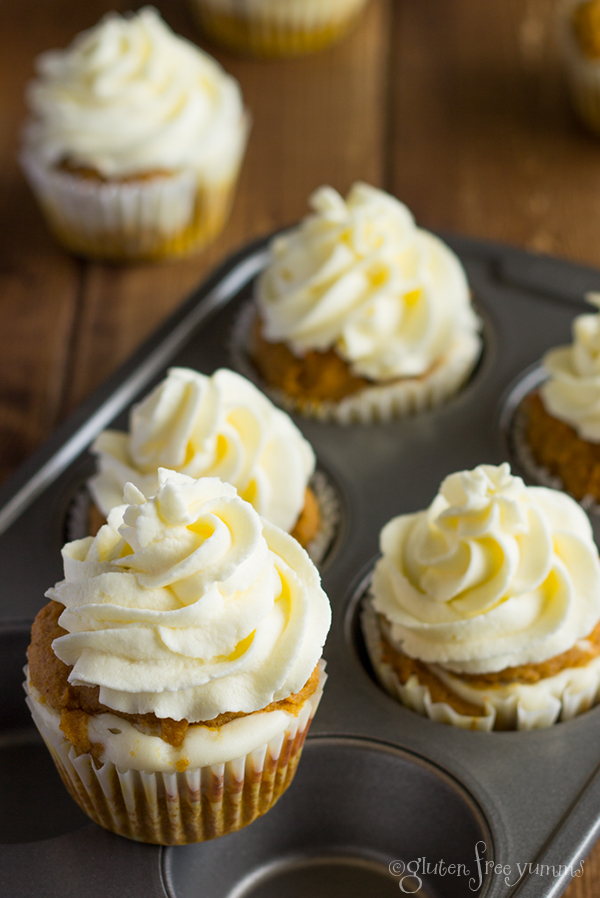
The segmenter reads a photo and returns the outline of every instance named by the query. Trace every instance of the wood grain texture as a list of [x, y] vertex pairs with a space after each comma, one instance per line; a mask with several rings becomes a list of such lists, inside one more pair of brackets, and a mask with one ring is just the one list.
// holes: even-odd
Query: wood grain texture
[[[373, 0], [355, 30], [338, 46], [310, 58], [270, 63], [243, 60], [207, 47], [240, 82], [254, 123], [232, 216], [224, 234], [203, 254], [181, 263], [124, 267], [74, 260], [52, 241], [16, 164], [19, 130], [25, 116], [24, 87], [33, 72], [33, 58], [45, 48], [65, 46], [79, 30], [94, 24], [105, 11], [139, 5], [105, 0], [2, 0], [0, 7], [0, 351], [0, 480], [4, 479], [74, 407], [104, 380], [224, 256], [249, 240], [299, 219], [306, 211], [306, 197], [323, 182], [344, 191], [358, 178], [392, 190], [412, 208], [420, 224], [550, 252], [600, 267], [600, 143], [578, 124], [569, 107], [556, 38], [554, 0]], [[568, 886], [566, 898], [591, 898], [600, 893], [600, 850], [598, 846], [586, 861], [584, 875]], [[163, 0], [155, 5], [176, 31], [200, 42], [185, 0]]]
[[429, 0], [421, 4], [403, 0], [394, 6], [394, 50], [392, 60], [391, 188], [409, 204], [423, 225], [498, 240], [600, 266], [600, 143], [580, 126], [569, 107], [557, 39], [555, 0], [489, 0], [485, 2]]
[[[327, 182], [345, 192], [356, 178], [382, 184], [385, 153], [387, 63], [389, 0], [375, 0], [353, 32], [342, 44], [314, 57], [282, 62], [241, 60], [206, 46], [239, 81], [254, 123], [231, 219], [222, 236], [203, 254], [184, 262], [128, 268], [87, 265], [75, 346], [75, 355], [64, 412], [74, 407], [124, 359], [225, 255], [245, 242], [293, 222], [307, 212], [307, 196], [319, 185]], [[174, 2], [157, 3], [165, 19], [179, 33], [199, 40], [186, 7]]]

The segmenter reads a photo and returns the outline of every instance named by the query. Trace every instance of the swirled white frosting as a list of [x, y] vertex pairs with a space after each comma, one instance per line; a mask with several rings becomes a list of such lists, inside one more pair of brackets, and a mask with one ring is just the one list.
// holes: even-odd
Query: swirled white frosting
[[373, 581], [373, 607], [387, 619], [393, 643], [405, 654], [464, 673], [494, 672], [516, 665], [542, 662], [573, 647], [576, 641], [589, 635], [600, 618], [600, 563], [588, 518], [576, 502], [563, 493], [539, 487], [528, 487], [504, 464], [498, 467], [486, 465], [447, 476], [429, 510], [394, 518], [382, 529], [380, 545], [383, 556], [377, 563]]
[[433, 234], [417, 228], [409, 209], [387, 193], [359, 182], [353, 186], [346, 201], [331, 187], [319, 188], [309, 200], [314, 212], [298, 227], [275, 239], [271, 245], [271, 262], [257, 283], [257, 297], [266, 340], [273, 342], [285, 341], [299, 357], [309, 350], [324, 351], [332, 347], [348, 363], [355, 374], [377, 381], [422, 375], [447, 356], [458, 336], [473, 335], [477, 355], [479, 321], [471, 307], [465, 271], [455, 254]]
[[171, 31], [153, 8], [149, 7], [125, 18], [110, 12], [97, 26], [79, 35], [67, 49], [44, 52], [36, 62], [38, 77], [29, 85], [28, 100], [33, 116], [25, 138], [49, 166], [66, 159], [91, 168], [110, 178], [158, 170], [178, 171], [190, 169], [212, 177], [231, 169], [243, 149], [245, 126], [240, 86], [209, 55]]
[[46, 594], [66, 607], [58, 622], [69, 632], [53, 641], [54, 654], [73, 668], [69, 678], [74, 685], [99, 685], [101, 702], [113, 710], [200, 721], [228, 711], [254, 712], [303, 688], [319, 658], [330, 625], [330, 607], [313, 563], [295, 540], [260, 517], [251, 506], [238, 497], [234, 488], [213, 477], [196, 480], [161, 468], [157, 495], [148, 501], [131, 483], [125, 487], [126, 506], [114, 509], [96, 537], [70, 542], [63, 550], [65, 578]]
[[131, 412], [129, 433], [107, 430], [99, 435], [92, 447], [98, 458], [99, 472], [88, 483], [99, 509], [107, 516], [111, 508], [121, 504], [125, 483], [132, 482], [146, 495], [153, 495], [158, 488], [158, 467], [170, 468], [193, 477], [216, 476], [236, 487], [240, 496], [251, 503], [260, 514], [286, 531], [292, 530], [304, 505], [306, 487], [315, 467], [315, 453], [289, 416], [277, 408], [249, 381], [229, 369], [219, 369], [210, 377], [190, 369], [172, 368], [166, 378]]
[[[549, 375], [549, 380], [542, 385], [540, 392], [544, 406], [550, 414], [572, 426], [581, 438], [596, 443], [600, 442], [600, 313], [576, 316], [572, 325], [573, 341], [571, 345], [554, 348], [544, 355], [542, 362]], [[600, 293], [587, 293], [586, 300], [600, 307]]]

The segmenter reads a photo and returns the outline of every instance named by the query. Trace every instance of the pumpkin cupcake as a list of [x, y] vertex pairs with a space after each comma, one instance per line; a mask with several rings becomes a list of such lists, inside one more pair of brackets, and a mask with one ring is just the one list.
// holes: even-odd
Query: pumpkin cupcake
[[272, 240], [269, 264], [256, 283], [256, 319], [249, 353], [256, 370], [280, 403], [309, 415], [342, 423], [386, 420], [437, 406], [458, 391], [473, 369], [481, 352], [480, 321], [473, 310], [465, 271], [455, 254], [436, 236], [416, 227], [410, 211], [395, 198], [366, 184], [356, 183], [345, 200], [331, 187], [320, 188], [309, 200], [314, 211], [299, 226]]
[[317, 51], [336, 41], [352, 26], [368, 0], [190, 0], [201, 28], [212, 40], [235, 52], [262, 57], [291, 57]]
[[375, 567], [370, 596], [365, 605], [363, 619], [366, 641], [375, 672], [386, 689], [406, 706], [437, 721], [471, 729], [534, 729], [572, 718], [597, 702], [600, 690], [600, 563], [589, 520], [579, 505], [564, 493], [541, 487], [528, 487], [504, 464], [498, 467], [486, 465], [447, 476], [428, 510], [396, 517], [383, 528], [380, 539], [381, 557]]
[[46, 594], [51, 602], [40, 611], [33, 625], [27, 676], [28, 705], [68, 790], [85, 812], [101, 826], [132, 839], [160, 844], [181, 844], [204, 841], [239, 829], [270, 809], [292, 780], [304, 740], [325, 680], [321, 654], [330, 623], [330, 607], [313, 563], [294, 539], [263, 519], [226, 484], [216, 478], [195, 479], [161, 469], [157, 494], [149, 500], [129, 483], [125, 491], [126, 505], [113, 510], [97, 536], [69, 543], [63, 550], [65, 578]]
[[71, 251], [86, 256], [125, 261], [175, 258], [196, 252], [220, 233], [226, 221], [246, 143], [248, 124], [238, 84], [211, 57], [169, 29], [154, 9], [147, 7], [125, 18], [111, 12], [95, 27], [79, 35], [67, 49], [46, 52], [36, 60], [37, 76], [27, 91], [32, 115], [24, 133], [23, 170], [55, 235]]
[[[523, 437], [517, 436], [517, 451], [528, 473], [543, 481], [547, 475], [558, 479], [559, 484], [579, 501], [600, 503], [600, 313], [576, 316], [573, 323], [573, 344], [552, 349], [543, 356], [542, 364], [548, 376], [540, 388], [526, 399], [521, 412]], [[586, 297], [590, 303], [600, 307], [600, 294], [590, 292]]]
[[274, 406], [252, 383], [233, 371], [219, 368], [211, 377], [187, 368], [171, 368], [164, 380], [142, 401], [131, 409], [128, 432], [108, 430], [101, 432], [91, 447], [97, 459], [97, 472], [87, 483], [93, 499], [91, 532], [95, 532], [114, 506], [121, 504], [125, 483], [132, 482], [146, 495], [154, 495], [158, 485], [158, 468], [165, 467], [194, 477], [216, 476], [236, 487], [238, 494], [267, 519], [295, 537], [319, 562], [335, 531], [337, 507], [330, 486], [315, 474], [315, 456], [311, 446], [287, 414]]

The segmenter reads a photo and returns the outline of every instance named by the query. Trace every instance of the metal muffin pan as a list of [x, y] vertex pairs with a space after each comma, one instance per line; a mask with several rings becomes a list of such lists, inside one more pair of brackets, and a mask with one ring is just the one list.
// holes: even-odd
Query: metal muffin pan
[[402, 894], [536, 898], [560, 895], [600, 833], [600, 706], [573, 720], [538, 732], [481, 734], [434, 723], [402, 707], [378, 687], [370, 672], [358, 626], [357, 607], [376, 556], [379, 530], [394, 515], [426, 508], [446, 474], [484, 462], [499, 463], [509, 454], [501, 421], [510, 416], [512, 386], [548, 347], [569, 341], [572, 317], [585, 309], [583, 292], [600, 287], [600, 272], [505, 247], [454, 237], [445, 237], [464, 262], [484, 326], [485, 350], [478, 368], [462, 392], [440, 409], [397, 422], [343, 427], [296, 417], [340, 495], [342, 513], [338, 536], [322, 568], [323, 584], [333, 606], [333, 624], [325, 650], [329, 680], [294, 782], [275, 808], [246, 829], [213, 842], [176, 848], [141, 845], [113, 835], [90, 823], [68, 797], [27, 714], [20, 685], [30, 622], [44, 602], [44, 591], [63, 575], [60, 556], [70, 504], [94, 466], [86, 447], [108, 425], [125, 428], [129, 405], [146, 394], [171, 365], [188, 365], [207, 373], [231, 364], [229, 341], [234, 322], [252, 293], [252, 280], [265, 264], [267, 240], [254, 244], [230, 260], [0, 489], [0, 894], [16, 898], [125, 898], [269, 898], [282, 895], [324, 898]]

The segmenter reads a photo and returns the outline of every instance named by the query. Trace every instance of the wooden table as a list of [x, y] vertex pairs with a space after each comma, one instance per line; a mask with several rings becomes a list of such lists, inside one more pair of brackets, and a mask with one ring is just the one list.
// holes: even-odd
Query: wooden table
[[[77, 32], [94, 24], [107, 9], [128, 10], [130, 3], [101, 0], [2, 0], [0, 7], [0, 479], [4, 479], [95, 386], [102, 382], [221, 259], [246, 241], [300, 218], [306, 211], [306, 197], [317, 185], [329, 183], [344, 193], [357, 178], [385, 188], [407, 202], [421, 225], [514, 244], [600, 266], [600, 142], [581, 129], [569, 109], [555, 35], [555, 0], [373, 0], [356, 29], [342, 44], [310, 59], [267, 63], [239, 59], [210, 49], [239, 81], [255, 122], [231, 220], [223, 236], [204, 254], [181, 263], [122, 267], [85, 262], [67, 255], [51, 239], [15, 162], [19, 130], [25, 115], [23, 90], [37, 52], [66, 45]], [[570, 898], [590, 898], [600, 892], [600, 850], [598, 846], [586, 862], [584, 877], [574, 880], [565, 894]], [[199, 40], [184, 0], [159, 0], [155, 4], [175, 31]]]

